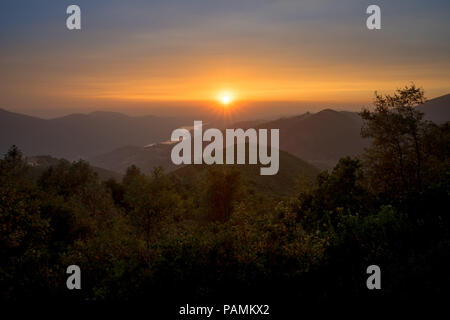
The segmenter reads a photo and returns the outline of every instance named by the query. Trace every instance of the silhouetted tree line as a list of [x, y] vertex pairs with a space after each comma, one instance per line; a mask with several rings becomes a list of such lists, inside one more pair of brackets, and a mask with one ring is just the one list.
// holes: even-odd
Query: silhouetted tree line
[[[28, 166], [17, 147], [13, 146], [0, 162], [0, 296], [3, 301], [41, 298], [80, 300], [122, 300], [161, 299], [178, 300], [234, 298], [284, 299], [288, 301], [318, 301], [342, 298], [439, 296], [450, 283], [449, 181], [450, 123], [439, 126], [426, 121], [415, 106], [425, 101], [423, 91], [413, 85], [388, 96], [376, 95], [374, 111], [362, 110], [364, 123], [362, 134], [373, 142], [362, 158], [342, 158], [332, 171], [321, 173], [312, 186], [288, 198], [273, 199], [262, 194], [245, 192], [245, 182], [238, 173], [223, 166], [212, 167], [198, 183], [188, 183], [157, 168], [148, 177], [135, 167], [130, 167], [122, 181], [109, 180], [102, 183], [87, 162], [62, 162], [47, 169], [36, 182], [28, 172], [33, 169]], [[365, 269], [372, 263], [382, 268], [382, 291], [367, 291]], [[79, 265], [82, 271], [82, 291], [66, 289], [66, 267], [72, 264]]]

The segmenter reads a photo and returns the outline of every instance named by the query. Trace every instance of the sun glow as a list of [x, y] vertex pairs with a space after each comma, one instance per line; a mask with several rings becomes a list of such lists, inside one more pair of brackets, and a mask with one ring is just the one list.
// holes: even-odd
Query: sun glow
[[231, 104], [234, 100], [234, 96], [232, 93], [228, 92], [223, 92], [219, 94], [218, 99], [220, 103], [224, 106], [227, 106]]

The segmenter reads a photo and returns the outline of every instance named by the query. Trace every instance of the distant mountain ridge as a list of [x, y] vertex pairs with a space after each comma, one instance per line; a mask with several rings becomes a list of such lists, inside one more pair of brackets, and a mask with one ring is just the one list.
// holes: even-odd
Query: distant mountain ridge
[[315, 113], [306, 113], [299, 116], [284, 118], [262, 124], [258, 127], [267, 129], [276, 128], [280, 129], [280, 149], [288, 152], [320, 168], [325, 169], [333, 167], [341, 157], [348, 156], [354, 156], [360, 154], [369, 143], [360, 136], [362, 120], [357, 113], [327, 109]]
[[167, 171], [175, 170], [179, 166], [174, 165], [171, 160], [170, 155], [173, 145], [159, 143], [145, 147], [131, 146], [127, 146], [113, 150], [109, 152], [90, 158], [89, 162], [96, 166], [124, 174], [129, 166], [134, 165], [140, 168], [144, 173], [149, 174], [154, 167], [162, 166]]
[[[362, 154], [369, 143], [368, 139], [363, 139], [360, 134], [363, 121], [357, 112], [337, 111], [330, 109], [325, 109], [316, 113], [306, 113], [296, 116], [282, 118], [270, 121], [241, 121], [228, 126], [228, 128], [240, 128], [244, 129], [253, 128], [280, 129], [280, 149], [288, 152], [295, 156], [308, 162], [321, 169], [331, 169], [343, 156], [356, 156]], [[170, 161], [171, 145], [158, 144], [147, 148], [139, 147], [126, 147], [117, 149], [90, 159], [95, 165], [119, 172], [124, 172], [128, 166], [134, 164], [142, 168], [145, 172], [149, 172], [153, 166], [164, 166], [168, 171], [176, 169]], [[443, 122], [450, 119], [443, 111], [450, 110], [450, 103], [446, 105], [449, 95], [430, 100], [418, 108], [425, 113], [427, 119], [439, 119]]]
[[[192, 126], [192, 121], [179, 118], [165, 118], [152, 116], [132, 117], [117, 112], [95, 112], [88, 114], [74, 114], [58, 118], [47, 120], [10, 112], [0, 109], [0, 152], [5, 153], [12, 144], [16, 144], [26, 155], [47, 154], [72, 160], [87, 159], [96, 166], [123, 173], [129, 165], [135, 164], [147, 172], [156, 166], [162, 166], [169, 170], [177, 169], [170, 160], [170, 151], [172, 146], [160, 142], [169, 140], [172, 130], [185, 126]], [[297, 116], [287, 117], [269, 121], [256, 120], [240, 121], [226, 127], [246, 129], [250, 127], [257, 128], [280, 129], [280, 149], [285, 151], [322, 169], [331, 169], [341, 157], [360, 155], [369, 142], [360, 136], [362, 121], [357, 112], [339, 111], [325, 109], [316, 113], [305, 113]], [[450, 121], [450, 94], [432, 99], [417, 108], [425, 113], [425, 118], [439, 123]]]
[[11, 145], [16, 144], [26, 155], [47, 154], [72, 160], [87, 158], [107, 152], [126, 145], [145, 145], [169, 139], [173, 130], [186, 124], [186, 120], [179, 118], [166, 118], [150, 116], [131, 117], [120, 113], [108, 112], [95, 112], [88, 114], [74, 114], [58, 118], [47, 120], [11, 112], [0, 109], [0, 152], [5, 153]]
[[[360, 137], [360, 132], [362, 121], [358, 114], [350, 112], [341, 112], [328, 109], [314, 114], [308, 113], [298, 116], [285, 118], [257, 124], [256, 129], [280, 129], [280, 143], [279, 148], [321, 169], [328, 169], [333, 167], [341, 157], [349, 155], [353, 156], [362, 153], [368, 142]], [[145, 173], [149, 173], [154, 166], [161, 166], [168, 171], [178, 169], [171, 162], [170, 154], [173, 145], [160, 143], [146, 147], [126, 146], [89, 159], [94, 165], [118, 172], [124, 173], [129, 166], [135, 165], [142, 169]], [[247, 125], [251, 127], [256, 123], [250, 122], [241, 122], [228, 127], [248, 129]]]
[[431, 99], [422, 105], [418, 106], [418, 109], [424, 113], [426, 119], [434, 122], [440, 124], [450, 121], [450, 94], [446, 94], [446, 95]]

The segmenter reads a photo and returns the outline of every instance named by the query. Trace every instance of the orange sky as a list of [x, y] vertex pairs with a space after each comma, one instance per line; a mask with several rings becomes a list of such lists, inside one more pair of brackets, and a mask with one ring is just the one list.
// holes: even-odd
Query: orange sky
[[0, 63], [0, 85], [1, 108], [15, 111], [59, 109], [59, 113], [69, 110], [118, 109], [145, 107], [163, 101], [210, 101], [214, 105], [220, 92], [225, 90], [232, 93], [237, 102], [256, 101], [293, 101], [322, 104], [324, 108], [333, 105], [356, 109], [371, 101], [375, 90], [388, 93], [413, 81], [425, 89], [428, 98], [450, 93], [450, 24], [443, 10], [409, 1], [416, 6], [408, 12], [402, 4], [383, 5], [383, 26], [381, 30], [370, 31], [365, 28], [365, 6], [347, 0], [338, 5], [333, 1], [314, 2], [270, 1], [265, 2], [249, 0], [220, 2], [176, 1], [170, 4], [160, 1], [107, 5], [109, 2], [83, 3], [83, 9], [88, 15], [83, 29], [79, 33], [66, 30], [57, 17], [62, 6], [49, 2], [46, 7], [36, 6], [34, 16], [24, 21], [20, 21], [20, 4], [2, 9], [11, 16], [2, 29], [4, 35]]

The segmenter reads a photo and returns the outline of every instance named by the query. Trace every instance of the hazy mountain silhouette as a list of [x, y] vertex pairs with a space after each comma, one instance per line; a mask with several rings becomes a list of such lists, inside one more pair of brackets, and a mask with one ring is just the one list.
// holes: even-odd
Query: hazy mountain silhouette
[[[287, 151], [308, 162], [320, 168], [328, 169], [333, 167], [341, 157], [349, 155], [352, 156], [361, 154], [370, 141], [361, 138], [360, 133], [361, 127], [363, 122], [357, 112], [337, 111], [329, 109], [325, 109], [317, 113], [307, 113], [296, 117], [284, 118], [269, 122], [259, 125], [260, 128], [280, 128], [280, 149]], [[450, 120], [450, 94], [432, 99], [418, 107], [421, 111], [425, 113], [425, 118], [438, 123], [443, 123]]]
[[[88, 160], [95, 166], [122, 173], [125, 173], [127, 168], [134, 165], [141, 169], [145, 174], [149, 174], [153, 168], [159, 166], [163, 167], [166, 172], [170, 172], [176, 170], [177, 175], [183, 177], [184, 181], [189, 180], [197, 174], [200, 174], [208, 165], [191, 165], [177, 166], [172, 163], [171, 158], [171, 151], [174, 144], [167, 144], [161, 143], [146, 147], [136, 147], [130, 146], [117, 149], [112, 152], [95, 157]], [[304, 178], [307, 183], [311, 183], [319, 171], [316, 167], [284, 151], [280, 150], [280, 158], [279, 171], [276, 176], [260, 176], [259, 165], [226, 165], [227, 169], [229, 167], [237, 168], [246, 179], [259, 190], [273, 191], [277, 194], [283, 194], [284, 190], [291, 190], [300, 175]], [[248, 159], [248, 152], [245, 158]], [[278, 187], [281, 191], [276, 191]]]
[[[72, 160], [80, 158], [88, 159], [96, 166], [124, 173], [127, 167], [134, 164], [147, 172], [156, 166], [162, 166], [169, 170], [177, 169], [170, 161], [171, 144], [157, 143], [169, 140], [172, 131], [184, 125], [192, 125], [192, 120], [177, 118], [167, 118], [151, 116], [132, 117], [114, 112], [95, 112], [88, 114], [76, 114], [48, 120], [10, 112], [0, 109], [0, 152], [5, 153], [12, 144], [16, 144], [26, 155], [47, 154]], [[280, 129], [280, 149], [288, 152], [322, 169], [332, 168], [342, 156], [361, 154], [369, 142], [360, 136], [362, 121], [358, 113], [326, 109], [316, 113], [307, 113], [297, 116], [281, 118], [273, 121], [251, 120], [237, 122], [227, 128], [255, 128]], [[450, 94], [429, 100], [418, 108], [425, 113], [425, 118], [440, 123], [450, 120]], [[204, 130], [210, 125], [204, 123]]]
[[123, 114], [111, 112], [95, 112], [88, 114], [74, 114], [63, 117], [47, 120], [10, 112], [0, 109], [0, 152], [5, 153], [11, 145], [16, 144], [26, 155], [47, 154], [72, 160], [86, 158], [103, 153], [128, 145], [139, 145], [144, 146], [151, 143], [168, 140], [173, 129], [183, 126], [187, 121], [180, 118], [167, 118], [151, 116], [131, 117]]
[[445, 122], [450, 120], [450, 94], [449, 94], [428, 100], [427, 102], [422, 105], [418, 107], [419, 110], [425, 113], [425, 119], [432, 121], [438, 124], [446, 123]]
[[90, 158], [89, 162], [96, 166], [121, 173], [125, 173], [129, 166], [134, 165], [141, 169], [144, 173], [149, 174], [154, 167], [161, 166], [168, 172], [177, 168], [171, 161], [170, 155], [173, 145], [169, 144], [158, 143], [147, 147], [127, 146]]
[[[241, 122], [228, 126], [228, 128], [240, 128], [244, 129], [255, 128], [280, 129], [280, 149], [288, 152], [322, 169], [328, 169], [333, 167], [341, 157], [360, 154], [368, 142], [360, 137], [360, 131], [363, 121], [357, 113], [349, 112], [340, 112], [327, 109], [314, 114], [308, 113], [299, 116], [289, 117], [263, 123], [250, 121]], [[133, 146], [123, 147], [89, 159], [92, 164], [111, 170], [124, 173], [129, 166], [134, 164], [147, 173], [155, 166], [161, 166], [170, 171], [176, 169], [170, 159], [171, 144], [157, 144], [146, 148]]]
[[280, 149], [287, 151], [300, 158], [320, 168], [330, 168], [334, 166], [341, 157], [360, 154], [368, 143], [360, 137], [360, 132], [362, 124], [362, 120], [357, 113], [326, 109], [316, 113], [308, 113], [298, 116], [287, 118], [283, 118], [260, 125], [260, 128], [280, 128]]

